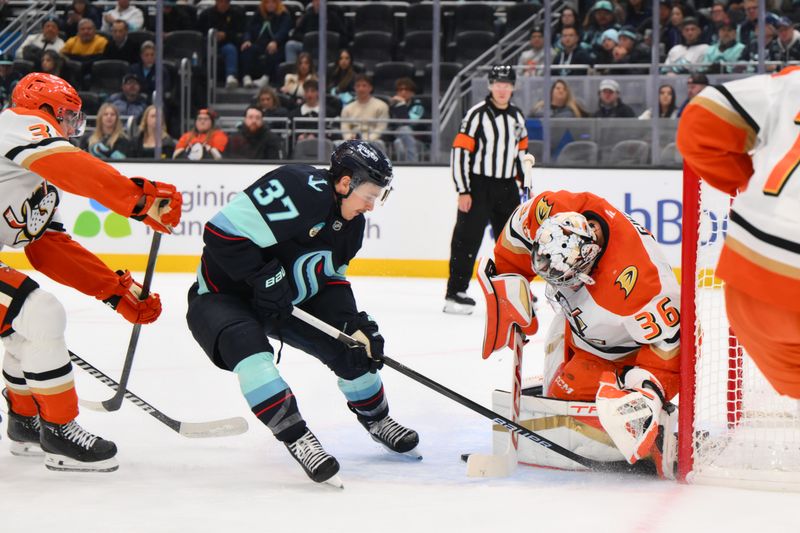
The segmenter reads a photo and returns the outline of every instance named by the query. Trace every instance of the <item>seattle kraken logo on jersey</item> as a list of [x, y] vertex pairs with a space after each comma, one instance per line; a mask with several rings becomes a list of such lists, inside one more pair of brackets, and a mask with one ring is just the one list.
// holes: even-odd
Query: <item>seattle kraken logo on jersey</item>
[[320, 280], [324, 283], [325, 279], [335, 279], [344, 280], [345, 264], [338, 271], [334, 265], [331, 251], [314, 251], [303, 255], [296, 259], [292, 268], [292, 277], [297, 289], [297, 296], [292, 303], [296, 305], [316, 295], [320, 289]]

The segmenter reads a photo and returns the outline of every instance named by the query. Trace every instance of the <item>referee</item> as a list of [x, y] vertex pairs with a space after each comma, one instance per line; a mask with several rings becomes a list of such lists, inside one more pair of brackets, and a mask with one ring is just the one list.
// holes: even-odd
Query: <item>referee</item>
[[491, 224], [495, 239], [500, 235], [506, 222], [520, 202], [520, 192], [515, 178], [523, 176], [522, 157], [527, 151], [528, 142], [524, 116], [520, 109], [510, 103], [516, 78], [513, 67], [506, 65], [492, 66], [489, 76], [489, 95], [466, 113], [452, 147], [451, 162], [454, 182], [458, 193], [458, 212], [452, 238], [448, 280], [444, 313], [472, 314], [476, 302], [466, 293], [487, 222]]

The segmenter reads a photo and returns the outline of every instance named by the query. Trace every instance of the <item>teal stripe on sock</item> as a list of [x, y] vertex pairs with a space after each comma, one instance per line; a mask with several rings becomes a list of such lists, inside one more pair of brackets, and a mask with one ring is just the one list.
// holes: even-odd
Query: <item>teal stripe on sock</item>
[[367, 373], [362, 376], [353, 380], [345, 380], [340, 378], [338, 381], [338, 386], [348, 401], [355, 402], [371, 397], [379, 391], [382, 386], [382, 382], [378, 373]]
[[273, 354], [269, 352], [261, 352], [250, 356], [238, 363], [234, 370], [238, 377], [241, 390], [250, 406], [252, 407], [277, 394], [289, 388], [287, 383], [282, 379], [273, 361]]

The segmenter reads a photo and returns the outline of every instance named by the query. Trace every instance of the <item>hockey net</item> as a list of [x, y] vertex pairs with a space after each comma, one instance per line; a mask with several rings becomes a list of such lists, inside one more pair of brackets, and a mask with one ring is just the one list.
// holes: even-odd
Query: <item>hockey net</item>
[[704, 183], [687, 167], [684, 171], [684, 195], [682, 267], [682, 356], [679, 432], [679, 478], [691, 483], [717, 484], [776, 490], [800, 490], [800, 402], [778, 394], [765, 379], [737, 340], [727, 321], [722, 283], [713, 275], [725, 236], [731, 198]]

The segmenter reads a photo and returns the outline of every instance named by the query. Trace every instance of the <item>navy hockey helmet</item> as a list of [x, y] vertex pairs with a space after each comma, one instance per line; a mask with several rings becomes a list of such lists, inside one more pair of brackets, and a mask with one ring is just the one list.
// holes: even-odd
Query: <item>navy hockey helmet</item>
[[490, 84], [498, 81], [510, 83], [514, 85], [516, 81], [516, 73], [513, 66], [509, 65], [495, 65], [492, 66], [488, 76], [488, 80]]
[[331, 153], [331, 172], [336, 179], [345, 175], [351, 175], [350, 192], [363, 183], [372, 183], [385, 190], [384, 200], [390, 189], [393, 176], [392, 165], [388, 157], [378, 148], [373, 144], [360, 140], [350, 140], [342, 143]]

